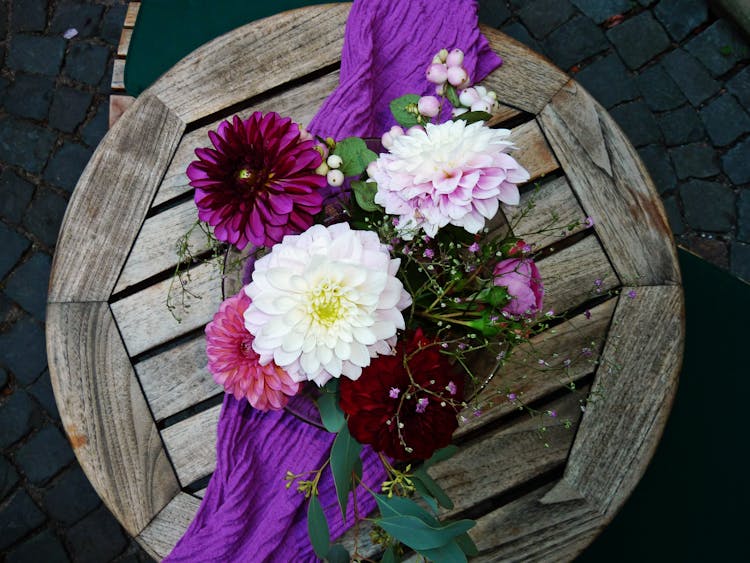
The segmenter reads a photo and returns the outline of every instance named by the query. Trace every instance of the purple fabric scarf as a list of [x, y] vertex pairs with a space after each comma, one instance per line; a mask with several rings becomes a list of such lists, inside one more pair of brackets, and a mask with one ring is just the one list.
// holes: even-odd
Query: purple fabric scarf
[[[334, 435], [304, 422], [286, 411], [262, 413], [227, 394], [224, 401], [218, 427], [216, 468], [201, 505], [192, 523], [165, 561], [294, 562], [316, 561], [307, 533], [306, 500], [294, 488], [286, 490], [284, 477], [288, 469], [297, 474], [319, 468], [328, 457]], [[432, 94], [435, 86], [425, 80], [425, 71], [433, 56], [442, 48], [461, 48], [465, 53], [464, 66], [476, 83], [502, 63], [479, 31], [474, 0], [452, 0], [449, 10], [431, 0], [355, 0], [347, 23], [341, 65], [340, 85], [329, 97], [309, 126], [310, 132], [339, 139], [349, 136], [378, 137], [395, 123], [387, 106], [391, 100], [407, 93]], [[330, 524], [332, 539], [340, 537], [353, 523], [351, 500], [345, 523], [341, 516], [330, 471], [326, 471], [319, 485], [320, 497]], [[376, 454], [369, 448], [363, 448], [363, 479], [376, 489], [385, 476]], [[371, 512], [375, 505], [370, 495], [360, 489], [357, 496], [360, 515]], [[294, 399], [294, 408], [313, 419], [315, 407], [310, 400]]]

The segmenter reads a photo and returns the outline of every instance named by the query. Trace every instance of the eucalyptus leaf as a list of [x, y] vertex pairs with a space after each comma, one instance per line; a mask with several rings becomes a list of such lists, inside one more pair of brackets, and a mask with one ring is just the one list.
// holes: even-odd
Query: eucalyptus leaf
[[396, 516], [402, 516], [409, 515], [419, 518], [431, 526], [438, 527], [441, 525], [437, 519], [411, 499], [402, 497], [394, 496], [389, 498], [385, 495], [374, 495], [382, 517], [386, 518]]
[[339, 405], [339, 397], [338, 393], [331, 393], [324, 391], [321, 396], [317, 399], [316, 403], [320, 413], [322, 422], [328, 432], [335, 433], [341, 429], [345, 422], [345, 416]]
[[362, 175], [369, 163], [377, 159], [377, 154], [370, 150], [361, 138], [353, 137], [349, 137], [336, 143], [333, 154], [340, 156], [343, 162], [339, 169], [345, 177]]
[[458, 447], [454, 445], [450, 445], [435, 451], [431, 457], [423, 463], [422, 468], [427, 469], [432, 466], [439, 462], [444, 461], [452, 457], [458, 451]]
[[329, 563], [350, 563], [350, 555], [346, 548], [345, 548], [340, 544], [333, 544], [327, 554], [326, 559]]
[[418, 550], [420, 554], [424, 556], [428, 560], [434, 563], [467, 563], [467, 557], [455, 540], [450, 542], [443, 546], [437, 548], [426, 550]]
[[325, 558], [329, 551], [330, 539], [329, 527], [320, 502], [317, 496], [312, 496], [309, 501], [307, 517], [308, 523], [308, 531], [315, 554], [320, 558]]
[[443, 89], [444, 91], [444, 95], [452, 105], [456, 108], [462, 107], [455, 87], [445, 82]]
[[398, 563], [398, 558], [395, 552], [394, 547], [390, 547], [385, 550], [381, 559], [381, 563]]
[[468, 111], [454, 118], [453, 121], [457, 121], [460, 120], [465, 121], [469, 124], [480, 121], [485, 121], [489, 120], [493, 116], [489, 113], [480, 111]]
[[351, 183], [351, 187], [358, 205], [361, 209], [367, 212], [374, 212], [381, 209], [379, 205], [375, 203], [374, 199], [377, 192], [377, 185], [375, 182], [355, 181]]
[[405, 515], [403, 516], [393, 516], [379, 519], [375, 522], [389, 534], [409, 547], [419, 551], [433, 549], [443, 546], [452, 541], [454, 537], [467, 531], [475, 525], [475, 521], [461, 520], [437, 526], [432, 526], [416, 516]]
[[469, 533], [465, 533], [455, 537], [455, 541], [466, 555], [466, 556], [471, 557], [478, 555], [479, 551], [475, 543], [468, 534]]
[[425, 485], [418, 479], [414, 479], [413, 482], [415, 488], [417, 492], [428, 505], [431, 510], [437, 515], [438, 509], [438, 504]]
[[416, 106], [421, 96], [413, 94], [408, 94], [397, 98], [390, 102], [390, 108], [393, 115], [397, 122], [403, 127], [407, 128], [418, 124], [417, 115], [416, 113], [408, 111], [407, 107], [412, 106]]
[[335, 439], [331, 449], [330, 462], [338, 499], [342, 514], [345, 518], [348, 499], [348, 495], [351, 489], [352, 483], [352, 474], [356, 467], [361, 473], [361, 463], [357, 464], [362, 447], [350, 434], [347, 426], [343, 425]]
[[454, 505], [452, 501], [440, 486], [431, 477], [422, 467], [413, 473], [414, 479], [425, 486], [431, 496], [443, 507], [449, 509], [453, 509]]

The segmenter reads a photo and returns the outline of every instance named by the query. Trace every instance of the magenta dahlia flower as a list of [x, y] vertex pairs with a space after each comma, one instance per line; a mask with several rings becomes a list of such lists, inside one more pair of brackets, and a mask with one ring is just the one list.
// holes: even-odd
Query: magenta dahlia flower
[[260, 365], [258, 356], [252, 349], [253, 336], [245, 329], [243, 314], [252, 301], [242, 290], [239, 294], [225, 300], [205, 330], [207, 345], [208, 369], [217, 383], [224, 386], [227, 393], [233, 394], [236, 399], [246, 398], [253, 407], [259, 410], [279, 410], [287, 404], [289, 397], [295, 395], [299, 388], [299, 383], [293, 381], [286, 371], [271, 362], [266, 365]]
[[302, 140], [299, 126], [289, 118], [282, 118], [279, 114], [255, 112], [246, 121], [235, 116], [232, 122], [225, 121], [208, 134], [214, 148], [198, 148], [195, 152], [198, 159], [189, 165], [187, 171], [191, 186], [195, 187], [195, 202], [199, 211], [199, 218], [214, 227], [214, 234], [218, 240], [228, 242], [242, 250], [248, 243], [270, 247], [281, 240], [284, 235], [302, 232], [313, 224], [313, 216], [321, 210], [323, 201], [320, 189], [327, 185], [325, 177], [315, 173], [315, 169], [322, 163], [322, 156], [315, 148], [314, 140]]

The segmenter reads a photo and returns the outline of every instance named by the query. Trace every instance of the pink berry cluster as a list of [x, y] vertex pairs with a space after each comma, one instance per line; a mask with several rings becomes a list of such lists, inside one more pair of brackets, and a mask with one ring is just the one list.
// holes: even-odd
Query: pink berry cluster
[[454, 49], [448, 53], [448, 49], [443, 49], [437, 54], [436, 54], [426, 72], [426, 77], [428, 81], [437, 85], [436, 91], [438, 95], [443, 95], [443, 90], [446, 82], [457, 89], [461, 89], [470, 86], [470, 78], [467, 70], [463, 67], [464, 55], [463, 51], [459, 49]]

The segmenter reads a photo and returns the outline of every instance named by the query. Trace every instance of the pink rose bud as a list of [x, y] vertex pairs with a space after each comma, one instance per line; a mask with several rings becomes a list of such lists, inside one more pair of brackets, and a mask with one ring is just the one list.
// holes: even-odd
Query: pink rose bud
[[537, 267], [532, 259], [528, 258], [521, 259], [511, 258], [499, 262], [494, 269], [494, 286], [505, 286], [512, 300], [502, 309], [506, 313], [516, 316], [535, 315], [542, 307], [544, 290], [541, 278]]
[[460, 87], [468, 84], [469, 78], [468, 74], [464, 68], [459, 66], [460, 67], [447, 67], [447, 79], [449, 83], [455, 87]]
[[428, 81], [437, 84], [441, 84], [448, 80], [448, 67], [444, 64], [436, 64], [432, 63], [428, 68], [426, 72], [426, 77]]
[[448, 55], [446, 59], [446, 64], [450, 67], [460, 67], [464, 60], [464, 54], [462, 50], [458, 49], [453, 49]]
[[440, 104], [437, 98], [433, 96], [422, 96], [418, 101], [418, 110], [421, 115], [428, 117], [433, 117], [437, 116], [440, 110]]
[[474, 104], [481, 100], [481, 98], [479, 94], [475, 88], [468, 88], [460, 92], [459, 100], [462, 105], [466, 107], [470, 107]]

